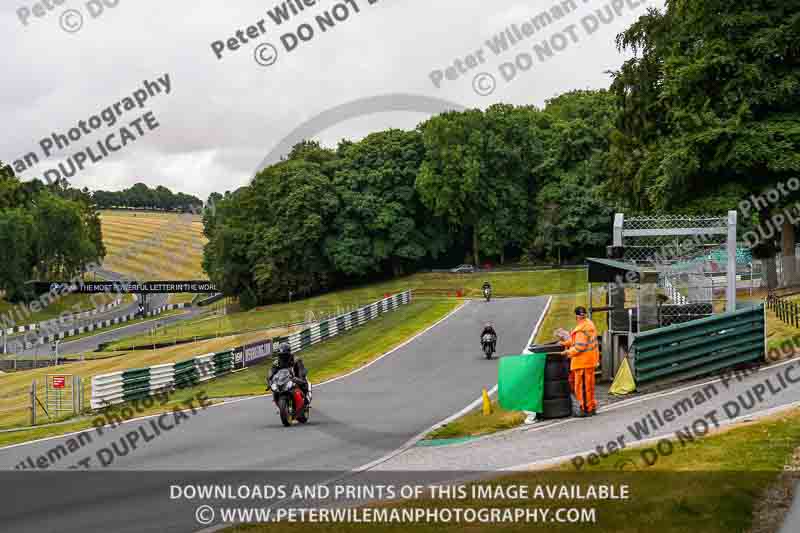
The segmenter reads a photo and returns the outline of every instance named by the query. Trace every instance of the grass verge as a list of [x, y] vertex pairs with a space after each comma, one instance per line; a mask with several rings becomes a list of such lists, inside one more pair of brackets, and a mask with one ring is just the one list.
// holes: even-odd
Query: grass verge
[[481, 407], [435, 430], [426, 436], [426, 440], [453, 439], [468, 437], [476, 437], [509, 429], [521, 425], [527, 417], [521, 412], [503, 410], [497, 401], [493, 401], [491, 415], [483, 416]]
[[[569, 331], [576, 325], [574, 310], [576, 306], [582, 306], [587, 307], [588, 303], [588, 296], [584, 293], [583, 294], [567, 295], [554, 295], [547, 315], [536, 337], [535, 342], [541, 344], [552, 342], [554, 339], [554, 331], [558, 328], [563, 328]], [[607, 330], [607, 312], [593, 313], [593, 320], [598, 330], [598, 334], [601, 335]], [[594, 303], [598, 306], [603, 305], [599, 296], [597, 296]]]
[[[694, 531], [721, 533], [749, 531], [754, 524], [754, 513], [761, 505], [766, 491], [777, 482], [785, 465], [792, 462], [794, 450], [800, 445], [800, 411], [795, 411], [741, 426], [675, 448], [671, 455], [663, 456], [650, 468], [641, 460], [642, 450], [630, 449], [611, 455], [607, 460], [578, 472], [568, 463], [546, 471], [535, 471], [494, 478], [487, 482], [493, 487], [527, 486], [532, 494], [536, 486], [593, 485], [629, 485], [629, 498], [585, 500], [566, 498], [525, 499], [521, 500], [477, 498], [457, 500], [425, 499], [375, 504], [368, 507], [428, 509], [461, 508], [540, 509], [549, 510], [552, 519], [559, 508], [595, 509], [595, 521], [587, 523], [563, 523], [553, 520], [535, 524], [522, 522], [497, 524], [451, 523], [392, 525], [346, 523], [325, 524], [303, 523], [303, 531], [317, 533], [344, 533], [366, 531], [403, 531], [412, 528], [417, 533], [479, 531], [524, 532], [534, 530], [562, 532], [585, 531], [632, 533], [655, 531], [667, 533]], [[284, 524], [251, 526], [243, 525], [227, 529], [227, 532], [263, 532], [283, 530]], [[622, 461], [631, 461], [640, 471], [620, 471], [617, 465]], [[754, 525], [764, 520], [760, 514]]]

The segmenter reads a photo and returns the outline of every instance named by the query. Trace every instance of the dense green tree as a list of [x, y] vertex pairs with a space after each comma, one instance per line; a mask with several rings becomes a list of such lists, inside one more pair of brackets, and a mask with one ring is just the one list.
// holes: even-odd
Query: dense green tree
[[800, 170], [800, 65], [800, 2], [779, 0], [708, 0], [704, 1], [668, 0], [664, 13], [653, 9], [617, 38], [620, 49], [640, 53], [616, 72], [613, 86], [621, 111], [614, 147], [614, 160], [619, 174], [613, 185], [641, 208], [672, 209], [691, 197], [705, 196], [729, 182], [743, 183], [758, 189], [796, 175]]
[[610, 241], [614, 204], [605, 194], [605, 185], [608, 179], [608, 155], [609, 137], [616, 111], [613, 98], [607, 91], [574, 91], [548, 101], [544, 113], [548, 118], [547, 128], [541, 130], [547, 153], [539, 169], [541, 186], [533, 196], [536, 214], [529, 242], [528, 253], [533, 256], [561, 262], [564, 258], [580, 259], [600, 251]]
[[34, 255], [36, 236], [35, 232], [36, 226], [33, 216], [23, 208], [2, 208], [0, 212], [0, 288], [4, 293], [6, 300], [14, 302], [29, 298], [33, 296], [30, 285], [25, 284], [33, 277]]
[[[665, 10], [651, 9], [616, 40], [620, 50], [633, 55], [613, 76], [612, 90], [572, 91], [548, 101], [544, 109], [502, 105], [435, 116], [410, 133], [393, 130], [373, 134], [360, 141], [343, 140], [335, 151], [309, 140], [296, 145], [283, 161], [260, 172], [253, 184], [214, 200], [217, 208], [203, 217], [209, 241], [205, 260], [210, 273], [235, 295], [250, 287], [253, 302], [284, 298], [287, 291], [311, 293], [356, 278], [363, 280], [426, 266], [440, 253], [450, 258], [470, 254], [475, 262], [523, 253], [528, 260], [579, 260], [611, 243], [612, 214], [620, 209], [628, 214], [723, 214], [753, 194], [800, 175], [800, 2], [796, 0], [667, 0]], [[763, 257], [793, 253], [795, 228], [789, 221], [778, 232], [761, 240], [757, 252]], [[795, 192], [773, 205], [743, 214], [739, 226], [748, 230], [800, 198]], [[13, 187], [0, 191], [0, 201], [15, 194]], [[791, 272], [793, 257], [783, 272]]]
[[[652, 10], [617, 38], [620, 49], [637, 53], [615, 75], [613, 87], [621, 111], [613, 139], [611, 158], [614, 168], [612, 188], [639, 210], [672, 212], [694, 198], [711, 198], [724, 187], [739, 183], [741, 190], [757, 192], [797, 176], [800, 171], [800, 32], [800, 3], [795, 0], [667, 0], [665, 11]], [[794, 227], [787, 223], [783, 231], [793, 237], [784, 241], [784, 253], [794, 255]], [[758, 251], [764, 256], [774, 256], [774, 242], [763, 242]], [[773, 210], [765, 208], [758, 216], [762, 221], [769, 217]], [[791, 203], [798, 198], [785, 198]]]
[[214, 209], [206, 212], [204, 219], [204, 232], [209, 240], [204, 249], [203, 260], [203, 268], [225, 295], [232, 296], [239, 296], [240, 301], [246, 309], [258, 304], [259, 298], [253, 289], [253, 277], [249, 252], [254, 239], [252, 229], [248, 224], [248, 218], [242, 210], [241, 197], [247, 192], [243, 189], [240, 193], [228, 194], [214, 204]]
[[284, 299], [290, 291], [296, 294], [311, 294], [327, 287], [331, 281], [331, 268], [324, 252], [324, 241], [327, 228], [339, 202], [329, 178], [322, 173], [318, 164], [301, 161], [286, 161], [262, 170], [249, 186], [221, 201], [217, 207], [215, 228], [205, 231], [211, 240], [204, 253], [204, 266], [213, 280], [221, 284], [226, 294], [245, 295], [243, 303], [246, 307], [265, 302]]
[[99, 218], [92, 205], [88, 191], [71, 188], [68, 182], [62, 181], [46, 185], [39, 180], [20, 182], [9, 168], [0, 164], [0, 247], [3, 251], [0, 258], [0, 287], [5, 293], [6, 300], [15, 301], [34, 297], [27, 282], [34, 279], [53, 279], [66, 278], [84, 272], [88, 264], [102, 260], [105, 254]]
[[424, 147], [420, 133], [391, 130], [368, 136], [359, 143], [343, 142], [339, 148], [339, 164], [334, 173], [333, 182], [340, 200], [338, 209], [326, 241], [326, 251], [335, 269], [349, 276], [362, 277], [369, 274], [391, 270], [396, 276], [402, 272], [404, 264], [412, 264], [429, 255], [436, 258], [448, 245], [448, 231], [442, 221], [431, 217], [419, 200], [413, 187], [424, 155]]
[[506, 247], [523, 244], [525, 238], [529, 212], [528, 199], [537, 154], [536, 130], [534, 126], [537, 111], [531, 108], [516, 108], [506, 105], [495, 105], [485, 112], [474, 110], [447, 113], [434, 117], [421, 126], [426, 152], [417, 181], [417, 189], [424, 204], [435, 214], [446, 218], [456, 231], [466, 231], [471, 237], [472, 256], [475, 264], [480, 264], [482, 242], [488, 254], [503, 258]]

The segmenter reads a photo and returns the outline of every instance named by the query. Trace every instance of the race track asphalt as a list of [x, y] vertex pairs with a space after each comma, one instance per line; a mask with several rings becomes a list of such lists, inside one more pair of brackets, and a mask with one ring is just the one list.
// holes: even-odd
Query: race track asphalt
[[[320, 481], [380, 459], [426, 429], [458, 411], [480, 396], [482, 388], [492, 389], [497, 379], [497, 360], [487, 361], [480, 350], [479, 334], [485, 321], [493, 322], [498, 332], [498, 354], [519, 354], [525, 348], [548, 299], [544, 297], [469, 302], [433, 328], [363, 370], [315, 388], [311, 419], [308, 425], [283, 428], [270, 398], [264, 397], [229, 403], [190, 415], [183, 422], [122, 456], [118, 454], [109, 468], [102, 468], [96, 455], [101, 448], [110, 449], [113, 443], [124, 451], [119, 439], [142, 426], [150, 426], [150, 420], [129, 423], [99, 435], [92, 430], [92, 442], [55, 462], [47, 472], [4, 473], [3, 485], [15, 487], [0, 508], [0, 522], [11, 531], [82, 531], [192, 531], [198, 529], [189, 501], [169, 499], [168, 483], [183, 480], [251, 480], [262, 483], [279, 479]], [[0, 469], [10, 470], [30, 456], [35, 460], [67, 441], [67, 437], [0, 449]], [[90, 456], [89, 472], [53, 472], [73, 465]]]

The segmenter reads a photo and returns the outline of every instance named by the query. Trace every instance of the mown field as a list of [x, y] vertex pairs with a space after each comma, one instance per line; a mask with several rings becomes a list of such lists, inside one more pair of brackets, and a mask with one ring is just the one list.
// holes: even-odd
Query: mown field
[[156, 280], [173, 280], [208, 279], [201, 266], [202, 252], [206, 240], [202, 232], [202, 221], [200, 216], [163, 213], [116, 211], [101, 211], [103, 239], [107, 252], [103, 267], [107, 269], [139, 279]]

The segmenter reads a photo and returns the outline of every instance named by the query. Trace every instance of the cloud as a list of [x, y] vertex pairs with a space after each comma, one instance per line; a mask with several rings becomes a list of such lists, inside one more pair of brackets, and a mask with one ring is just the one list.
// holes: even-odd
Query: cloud
[[[282, 139], [300, 125], [324, 111], [361, 98], [397, 93], [443, 98], [470, 107], [485, 107], [499, 101], [522, 105], [540, 105], [553, 96], [574, 89], [608, 87], [607, 70], [617, 68], [624, 59], [615, 49], [613, 38], [647, 8], [629, 10], [598, 31], [507, 85], [501, 81], [492, 97], [480, 97], [472, 90], [473, 71], [436, 89], [429, 77], [431, 71], [452, 65], [457, 60], [484, 48], [487, 61], [478, 69], [496, 73], [501, 62], [513, 59], [516, 50], [499, 59], [486, 50], [485, 41], [510, 26], [562, 2], [549, 0], [534, 3], [503, 0], [380, 1], [370, 6], [367, 0], [326, 0], [277, 28], [266, 13], [277, 1], [240, 0], [235, 3], [143, 0], [122, 0], [93, 19], [85, 1], [65, 0], [59, 7], [23, 27], [15, 12], [23, 4], [0, 7], [4, 82], [0, 87], [0, 111], [7, 121], [0, 144], [0, 160], [9, 162], [37, 149], [37, 141], [55, 131], [63, 132], [135, 90], [145, 81], [170, 73], [173, 93], [153, 98], [149, 107], [161, 125], [129, 146], [81, 172], [71, 180], [74, 185], [115, 190], [142, 181], [206, 198], [210, 192], [234, 189], [248, 182], [254, 169]], [[427, 117], [419, 112], [391, 112], [350, 119], [319, 134], [324, 143], [332, 145], [342, 138], [359, 138], [374, 131], [392, 127], [411, 128]], [[316, 25], [314, 16], [339, 4], [350, 5], [350, 17], [324, 32], [317, 27], [315, 38], [287, 54], [279, 37], [304, 22]], [[262, 20], [267, 32], [216, 59], [211, 42], [235, 38], [236, 32]], [[576, 0], [579, 11], [543, 30], [535, 39], [544, 39], [602, 6], [604, 2]], [[280, 53], [275, 64], [267, 68], [255, 63], [254, 48], [261, 42], [273, 43]], [[69, 8], [83, 13], [82, 30], [70, 34], [60, 27], [60, 15]], [[58, 161], [47, 161], [21, 174], [23, 180], [35, 177]], [[527, 43], [518, 50], [531, 50]]]

